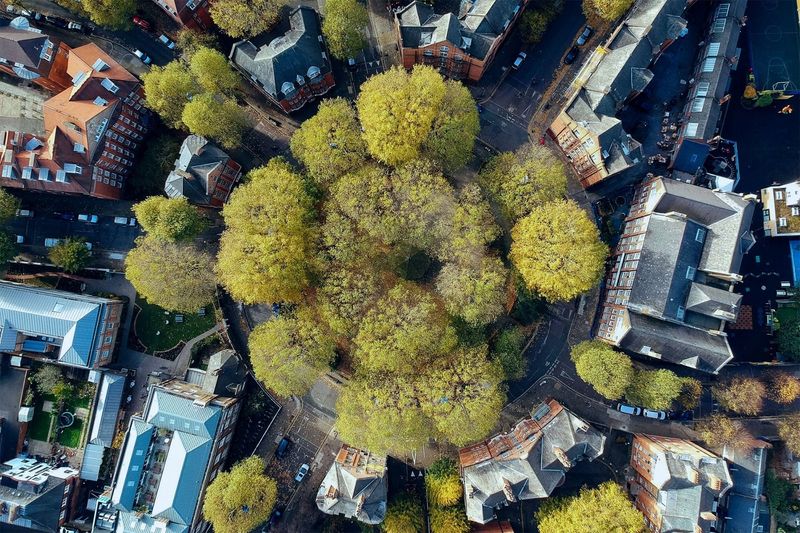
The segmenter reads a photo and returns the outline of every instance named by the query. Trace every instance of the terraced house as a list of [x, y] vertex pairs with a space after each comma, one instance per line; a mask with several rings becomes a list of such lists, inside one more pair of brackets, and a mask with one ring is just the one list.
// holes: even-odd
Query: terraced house
[[67, 65], [67, 74], [71, 80], [70, 86], [46, 101], [43, 106], [45, 136], [41, 137], [24, 132], [4, 131], [0, 148], [0, 185], [10, 187], [54, 193], [80, 194], [109, 199], [121, 199], [125, 181], [132, 171], [137, 152], [147, 131], [150, 113], [144, 108], [141, 82], [93, 43], [70, 50]]
[[35, 287], [0, 280], [0, 351], [69, 366], [90, 369], [106, 365], [111, 362], [124, 304], [122, 301]]
[[613, 264], [606, 279], [604, 299], [597, 338], [631, 352], [712, 373], [718, 372], [733, 356], [724, 330], [727, 324], [736, 320], [743, 296], [732, 291], [741, 279], [739, 271], [743, 257], [755, 242], [750, 226], [755, 206], [755, 197], [715, 191], [675, 180], [657, 177], [645, 181], [637, 190], [619, 242], [612, 256]]
[[213, 26], [213, 22], [210, 15], [210, 0], [153, 0], [156, 4], [170, 16], [176, 22], [181, 25], [191, 29], [206, 30]]
[[398, 42], [404, 67], [409, 70], [416, 64], [432, 65], [448, 78], [472, 81], [478, 81], [491, 64], [497, 51], [526, 7], [528, 0], [476, 0], [463, 3], [461, 13], [435, 14], [430, 4], [414, 1], [396, 14], [395, 23]]
[[70, 86], [70, 79], [66, 71], [68, 56], [70, 47], [56, 39], [45, 34], [40, 30], [30, 25], [27, 19], [23, 17], [17, 17], [6, 25], [0, 26], [0, 70], [10, 75], [32, 82], [53, 93], [61, 91]]

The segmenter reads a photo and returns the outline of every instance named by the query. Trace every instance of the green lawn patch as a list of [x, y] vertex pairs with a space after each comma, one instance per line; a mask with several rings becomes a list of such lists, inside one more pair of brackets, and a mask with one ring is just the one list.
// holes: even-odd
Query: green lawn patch
[[75, 418], [73, 423], [69, 428], [64, 428], [58, 440], [59, 443], [67, 447], [76, 448], [80, 445], [80, 441], [84, 424], [83, 420], [79, 418]]
[[45, 412], [41, 409], [41, 405], [36, 407], [36, 411], [34, 417], [29, 426], [28, 433], [30, 439], [42, 441], [48, 441], [48, 436], [52, 419], [51, 413]]
[[794, 306], [779, 306], [775, 311], [776, 315], [780, 323], [796, 318], [798, 315], [798, 308]]
[[[181, 341], [187, 341], [212, 328], [215, 323], [214, 311], [212, 306], [206, 306], [206, 315], [201, 317], [196, 313], [178, 313], [170, 312], [166, 315], [164, 309], [148, 303], [144, 300], [137, 298], [136, 305], [141, 309], [136, 317], [135, 328], [136, 335], [142, 344], [151, 352], [167, 350], [174, 347]], [[176, 323], [175, 315], [183, 315], [183, 323]]]

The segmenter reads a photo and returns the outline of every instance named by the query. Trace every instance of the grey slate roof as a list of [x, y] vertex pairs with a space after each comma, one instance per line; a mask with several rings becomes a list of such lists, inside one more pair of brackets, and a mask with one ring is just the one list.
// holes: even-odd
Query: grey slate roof
[[48, 40], [47, 36], [39, 32], [15, 28], [9, 25], [0, 27], [0, 56], [11, 63], [19, 63], [31, 69], [35, 69], [39, 66], [40, 60], [40, 56]]
[[211, 199], [209, 176], [218, 169], [224, 166], [231, 156], [203, 137], [195, 135], [189, 135], [182, 143], [178, 159], [175, 163], [175, 169], [169, 174], [165, 183], [165, 193], [171, 198], [184, 196], [191, 202], [199, 204], [208, 204]]
[[30, 336], [41, 336], [54, 338], [53, 344], [60, 344], [58, 355], [58, 362], [73, 366], [90, 367], [94, 363], [96, 339], [103, 333], [98, 330], [101, 321], [103, 306], [111, 301], [104, 298], [76, 294], [55, 290], [38, 288], [0, 280], [0, 350], [11, 351], [18, 333]]
[[115, 483], [111, 499], [118, 508], [128, 511], [133, 511], [134, 500], [144, 464], [146, 454], [155, 430], [154, 426], [136, 418], [132, 418], [117, 468], [117, 474], [114, 479]]
[[94, 418], [89, 439], [89, 443], [100, 445], [104, 447], [110, 447], [114, 437], [119, 410], [125, 386], [125, 376], [109, 372], [104, 372], [100, 390], [94, 409]]
[[85, 446], [80, 471], [80, 478], [84, 480], [94, 481], [98, 480], [106, 448], [100, 444], [95, 444], [90, 442]]
[[[370, 524], [377, 524], [382, 522], [386, 514], [388, 486], [386, 472], [386, 456], [374, 457], [367, 451], [359, 450], [343, 445], [336, 459], [328, 471], [317, 493], [316, 502], [319, 509], [327, 514], [342, 515]], [[351, 464], [352, 459], [363, 462], [361, 466]]]
[[315, 11], [307, 7], [301, 6], [293, 11], [290, 16], [291, 31], [258, 49], [251, 41], [241, 41], [234, 44], [230, 56], [232, 62], [256, 79], [263, 87], [265, 91], [279, 101], [293, 96], [300, 84], [306, 83], [313, 77], [323, 75], [331, 70], [329, 62], [323, 48], [318, 17]]
[[494, 509], [507, 503], [509, 491], [516, 500], [547, 498], [562, 481], [569, 469], [558, 459], [555, 449], [560, 448], [572, 463], [586, 459], [592, 460], [602, 454], [605, 437], [567, 409], [563, 409], [532, 438], [538, 439], [527, 452], [509, 459], [500, 456], [462, 468], [462, 475], [465, 488], [465, 502], [467, 517], [474, 522], [485, 523], [493, 519]]
[[60, 512], [64, 481], [51, 476], [45, 484], [39, 489], [39, 493], [30, 492], [26, 490], [19, 490], [6, 486], [0, 485], [0, 505], [6, 508], [16, 505], [18, 512], [18, 517], [11, 522], [7, 521], [10, 517], [8, 511], [0, 515], [0, 531], [15, 531], [14, 526], [20, 527], [22, 531], [38, 531], [55, 533], [58, 529], [59, 516]]
[[246, 366], [242, 364], [234, 350], [227, 349], [213, 354], [209, 359], [208, 366], [201, 385], [207, 392], [223, 396], [235, 396], [241, 385], [246, 380], [247, 372]]
[[764, 485], [769, 445], [761, 441], [754, 441], [757, 446], [747, 450], [743, 449], [737, 450], [726, 446], [722, 456], [729, 461], [729, 470], [733, 484], [726, 509], [724, 529], [726, 533], [756, 533], [759, 524], [764, 514], [769, 518], [769, 511], [767, 507], [761, 500], [761, 496], [764, 492]]
[[737, 315], [743, 296], [729, 291], [698, 283], [692, 283], [686, 303], [686, 309], [692, 311], [716, 318], [723, 318], [733, 315]]
[[192, 400], [171, 394], [167, 391], [156, 387], [151, 393], [145, 420], [157, 427], [171, 430], [184, 432], [206, 438], [212, 438], [216, 432], [221, 416], [221, 411], [218, 407], [209, 405], [205, 407], [194, 404]]
[[462, 49], [471, 56], [480, 59], [484, 59], [495, 41], [505, 30], [521, 6], [520, 0], [476, 0], [460, 19], [453, 13], [437, 15], [430, 6], [421, 2], [414, 1], [396, 14], [403, 46], [407, 48], [421, 48], [432, 44], [448, 42]]
[[704, 330], [692, 328], [680, 323], [670, 322], [632, 312], [629, 313], [630, 329], [619, 343], [622, 349], [653, 356], [672, 363], [684, 365], [706, 372], [715, 373], [733, 358], [726, 336], [713, 335]]

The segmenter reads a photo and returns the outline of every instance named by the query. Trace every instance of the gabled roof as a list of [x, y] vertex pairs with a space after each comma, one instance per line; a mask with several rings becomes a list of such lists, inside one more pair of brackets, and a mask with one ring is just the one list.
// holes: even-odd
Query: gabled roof
[[110, 447], [114, 437], [119, 410], [125, 387], [125, 376], [106, 371], [103, 376], [97, 401], [94, 407], [94, 418], [89, 438], [89, 443], [100, 445], [104, 447]]
[[521, 420], [509, 433], [498, 435], [484, 442], [461, 449], [459, 453], [465, 489], [465, 504], [468, 518], [474, 522], [485, 523], [492, 519], [496, 507], [510, 501], [548, 497], [561, 482], [574, 463], [585, 459], [592, 460], [602, 454], [605, 437], [553, 399], [537, 407], [533, 414], [533, 418]]
[[47, 36], [39, 32], [22, 29], [18, 29], [10, 25], [0, 27], [0, 56], [11, 63], [19, 63], [29, 68], [36, 69], [41, 61], [41, 54], [48, 40]]
[[114, 533], [142, 533], [142, 531], [149, 533], [151, 532], [160, 533], [189, 533], [190, 526], [173, 522], [166, 523], [162, 520], [140, 513], [122, 511], [118, 513], [117, 525]]
[[145, 421], [157, 427], [175, 431], [179, 431], [206, 438], [212, 438], [215, 433], [221, 417], [221, 410], [216, 406], [201, 406], [196, 404], [190, 399], [171, 394], [167, 391], [156, 387], [151, 394]]
[[86, 367], [92, 366], [95, 356], [95, 341], [103, 305], [111, 302], [107, 299], [64, 292], [57, 290], [32, 287], [10, 282], [0, 281], [0, 321], [3, 331], [0, 337], [6, 341], [17, 332], [30, 336], [41, 336], [54, 338], [53, 344], [59, 344], [58, 361], [64, 364]]
[[290, 31], [272, 41], [267, 45], [257, 48], [249, 41], [241, 41], [234, 44], [230, 57], [232, 62], [256, 78], [267, 93], [280, 100], [293, 96], [299, 86], [330, 71], [330, 64], [324, 52], [317, 13], [311, 8], [300, 6], [290, 13]]
[[135, 497], [148, 449], [155, 430], [154, 426], [133, 417], [125, 441], [117, 469], [117, 473], [111, 499], [116, 506], [123, 510], [132, 511]]
[[[184, 196], [193, 203], [202, 204], [210, 203], [213, 190], [217, 177], [231, 160], [230, 156], [214, 144], [203, 137], [195, 135], [189, 135], [183, 142], [175, 168], [168, 176], [165, 185], [165, 193], [172, 198]], [[237, 167], [239, 163], [234, 163]]]
[[176, 431], [173, 435], [163, 469], [151, 514], [156, 519], [162, 518], [181, 524], [191, 525], [194, 514], [200, 495], [207, 465], [211, 455], [212, 439], [205, 437], [201, 437], [180, 431]]
[[373, 456], [369, 451], [356, 449], [343, 444], [333, 464], [327, 473], [317, 493], [316, 500], [318, 508], [327, 514], [342, 515], [370, 524], [378, 524], [385, 518], [388, 485], [386, 477], [386, 456]]
[[464, 26], [469, 30], [475, 33], [488, 34], [498, 36], [508, 27], [510, 21], [520, 8], [522, 3], [518, 0], [475, 0], [469, 10], [462, 18]]

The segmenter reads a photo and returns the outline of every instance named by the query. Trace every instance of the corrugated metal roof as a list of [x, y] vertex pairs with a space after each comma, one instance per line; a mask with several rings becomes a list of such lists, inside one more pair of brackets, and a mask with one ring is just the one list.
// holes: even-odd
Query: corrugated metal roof
[[97, 444], [106, 447], [110, 447], [114, 437], [119, 409], [124, 391], [125, 377], [114, 373], [105, 373], [102, 380], [101, 387], [95, 409], [94, 419], [89, 440], [92, 444]]
[[3, 331], [0, 335], [1, 340], [18, 331], [33, 336], [54, 337], [62, 342], [58, 360], [65, 364], [87, 367], [92, 365], [95, 339], [102, 306], [108, 303], [106, 299], [69, 293], [62, 291], [32, 287], [1, 281], [0, 286], [0, 321], [3, 325]]
[[99, 444], [89, 443], [85, 448], [80, 473], [80, 478], [85, 480], [96, 481], [98, 480], [105, 450], [103, 446]]
[[188, 433], [203, 437], [210, 438], [214, 435], [221, 416], [221, 409], [217, 406], [211, 405], [204, 407], [195, 405], [191, 399], [179, 397], [157, 387], [153, 392], [147, 413], [146, 421], [160, 428]]
[[173, 435], [169, 450], [167, 455], [151, 514], [156, 518], [162, 518], [182, 524], [191, 524], [196, 505], [198, 501], [211, 451], [212, 441], [208, 438], [177, 431]]
[[136, 513], [128, 512], [120, 512], [117, 526], [116, 533], [142, 533], [142, 531], [149, 533], [152, 531], [159, 533], [189, 533], [189, 526], [172, 522], [165, 524], [148, 515], [142, 515], [138, 517]]

